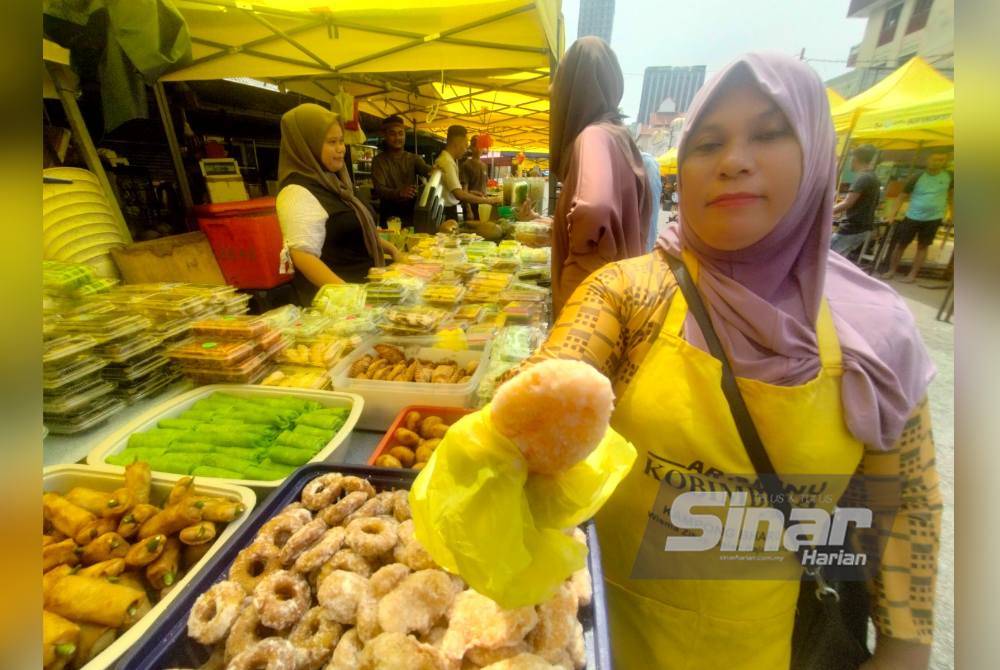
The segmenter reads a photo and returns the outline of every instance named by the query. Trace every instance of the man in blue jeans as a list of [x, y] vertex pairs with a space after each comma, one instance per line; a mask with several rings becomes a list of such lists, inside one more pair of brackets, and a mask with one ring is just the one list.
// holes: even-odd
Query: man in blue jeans
[[831, 246], [834, 251], [846, 257], [862, 245], [866, 237], [874, 227], [875, 212], [879, 201], [881, 185], [873, 171], [874, 161], [877, 151], [873, 145], [866, 144], [853, 149], [851, 170], [856, 174], [847, 197], [833, 208], [834, 217], [846, 211], [845, 216], [831, 240]]
[[935, 153], [929, 157], [925, 170], [910, 180], [896, 203], [890, 220], [894, 220], [903, 203], [910, 201], [906, 216], [899, 224], [895, 247], [892, 253], [889, 271], [882, 275], [883, 279], [893, 279], [904, 251], [916, 236], [918, 247], [910, 272], [901, 282], [914, 283], [926, 258], [928, 248], [933, 242], [939, 227], [945, 220], [949, 220], [953, 197], [954, 180], [952, 174], [944, 169], [947, 164], [947, 153]]

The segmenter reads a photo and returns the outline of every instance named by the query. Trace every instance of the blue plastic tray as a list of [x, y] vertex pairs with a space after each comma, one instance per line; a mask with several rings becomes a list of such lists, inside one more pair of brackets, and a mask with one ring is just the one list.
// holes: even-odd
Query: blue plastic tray
[[[217, 582], [225, 579], [229, 567], [240, 551], [250, 543], [262, 525], [287, 505], [298, 500], [305, 485], [314, 478], [330, 471], [363, 477], [369, 480], [377, 490], [409, 489], [416, 475], [415, 471], [321, 463], [304, 466], [291, 475], [268, 499], [258, 505], [251, 516], [187, 586], [184, 593], [180, 594], [134, 645], [113, 667], [119, 670], [162, 670], [166, 668], [197, 668], [208, 659], [208, 648], [187, 637], [187, 619], [197, 597]], [[588, 564], [593, 584], [593, 596], [591, 605], [580, 610], [579, 617], [583, 626], [587, 652], [587, 670], [610, 670], [612, 666], [603, 574], [596, 530], [592, 521], [583, 525], [589, 547]]]

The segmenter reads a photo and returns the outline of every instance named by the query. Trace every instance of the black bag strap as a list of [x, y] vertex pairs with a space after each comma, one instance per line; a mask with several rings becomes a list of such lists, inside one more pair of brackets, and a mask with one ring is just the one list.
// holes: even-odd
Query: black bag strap
[[722, 365], [721, 388], [729, 406], [740, 437], [772, 506], [782, 512], [786, 520], [790, 518], [790, 505], [783, 494], [785, 489], [764, 446], [740, 391], [732, 368], [710, 319], [709, 315], [686, 266], [683, 261], [667, 254], [667, 260], [690, 311], [702, 332], [710, 352]]

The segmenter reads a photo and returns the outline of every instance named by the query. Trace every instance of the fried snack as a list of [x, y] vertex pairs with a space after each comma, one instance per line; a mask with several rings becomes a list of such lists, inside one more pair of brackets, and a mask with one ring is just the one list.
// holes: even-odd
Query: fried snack
[[125, 467], [125, 486], [131, 493], [135, 504], [148, 504], [150, 499], [151, 481], [151, 470], [149, 464], [144, 461], [136, 461]]
[[253, 602], [264, 625], [279, 630], [285, 630], [298, 622], [309, 608], [312, 598], [311, 590], [307, 582], [298, 574], [284, 570], [278, 570], [264, 577], [255, 588], [253, 594]]
[[205, 556], [211, 548], [213, 544], [205, 544], [201, 545], [182, 545], [182, 564], [185, 570], [189, 570]]
[[463, 367], [463, 371], [465, 375], [470, 376], [474, 375], [478, 368], [479, 364], [479, 360], [471, 360]]
[[368, 355], [364, 355], [353, 363], [348, 374], [349, 377], [354, 378], [361, 374], [366, 372], [374, 360], [372, 356]]
[[193, 504], [186, 504], [182, 502], [170, 505], [150, 518], [141, 525], [137, 536], [142, 539], [158, 535], [171, 535], [187, 527], [199, 522], [201, 518], [201, 511]]
[[323, 607], [312, 607], [295, 626], [289, 635], [288, 639], [300, 653], [300, 663], [297, 670], [319, 670], [329, 659], [343, 632], [343, 626], [331, 619]]
[[93, 514], [71, 503], [59, 494], [48, 492], [43, 495], [43, 518], [66, 537], [75, 538], [80, 531], [90, 524], [96, 521], [97, 517]]
[[397, 521], [388, 518], [378, 517], [365, 517], [353, 520], [348, 525], [346, 531], [346, 539], [347, 543], [355, 553], [367, 559], [376, 559], [391, 550], [397, 543]]
[[210, 542], [215, 538], [217, 530], [215, 524], [210, 521], [201, 521], [201, 522], [183, 529], [179, 531], [178, 537], [182, 543], [189, 545], [195, 545]]
[[331, 473], [312, 479], [304, 488], [301, 496], [302, 502], [307, 509], [314, 511], [320, 510], [334, 502], [343, 492], [343, 486], [341, 485], [342, 475], [335, 473]]
[[[405, 417], [403, 424], [406, 429], [413, 432], [417, 432], [422, 418], [421, 414], [416, 411], [409, 411]], [[415, 360], [413, 365], [416, 365]]]
[[412, 520], [407, 520], [399, 524], [397, 531], [399, 541], [393, 550], [393, 556], [396, 562], [403, 563], [413, 570], [422, 570], [436, 568], [436, 564], [415, 537]]
[[76, 652], [73, 658], [72, 667], [76, 669], [81, 668], [112, 644], [117, 636], [117, 631], [107, 626], [84, 623], [79, 625], [80, 630]]
[[65, 494], [65, 499], [99, 517], [119, 517], [125, 514], [134, 504], [134, 499], [130, 491], [126, 488], [121, 488], [111, 492], [94, 490], [86, 487], [75, 487]]
[[142, 567], [151, 563], [162, 554], [166, 543], [166, 535], [159, 534], [137, 541], [128, 551], [124, 557], [127, 565], [133, 567]]
[[574, 624], [574, 630], [571, 636], [570, 642], [567, 648], [567, 652], [574, 667], [580, 670], [586, 667], [586, 647], [583, 627], [581, 622], [578, 619]]
[[103, 578], [83, 577], [75, 575], [66, 575], [57, 580], [44, 593], [44, 605], [46, 609], [74, 621], [87, 622], [118, 628], [131, 624], [141, 615], [140, 607], [146, 599], [145, 593], [120, 584], [113, 584]]
[[413, 450], [404, 446], [397, 446], [390, 449], [389, 454], [395, 458], [405, 467], [410, 467], [415, 461], [415, 454]]
[[400, 633], [385, 632], [368, 642], [357, 659], [357, 670], [391, 670], [397, 668], [406, 668], [410, 670], [444, 670], [444, 662], [439, 653], [433, 646], [421, 643], [413, 636]]
[[394, 589], [406, 577], [412, 572], [406, 565], [399, 563], [392, 563], [381, 568], [372, 575], [369, 581], [370, 590], [373, 596], [377, 598], [381, 598]]
[[378, 358], [373, 361], [364, 374], [370, 379], [374, 379], [376, 374], [383, 369], [389, 367], [389, 363], [386, 359]]
[[411, 512], [409, 503], [407, 490], [396, 490], [391, 493], [393, 507], [392, 512], [393, 516], [397, 521], [402, 522], [411, 519]]
[[331, 527], [338, 525], [346, 518], [362, 506], [369, 499], [369, 494], [364, 491], [352, 491], [345, 496], [335, 504], [324, 509], [319, 514], [326, 524]]
[[255, 645], [262, 640], [271, 637], [280, 637], [282, 633], [266, 626], [260, 622], [258, 611], [251, 601], [243, 609], [233, 624], [225, 643], [225, 652], [224, 657], [227, 662], [245, 650]]
[[69, 575], [74, 574], [74, 568], [66, 564], [62, 564], [44, 573], [42, 579], [43, 591], [43, 595], [50, 593], [54, 588], [56, 583], [63, 577]]
[[321, 538], [328, 528], [326, 522], [321, 518], [315, 518], [292, 534], [279, 553], [279, 559], [284, 567], [292, 564], [302, 552], [310, 548]]
[[127, 567], [123, 558], [112, 558], [89, 566], [78, 570], [75, 574], [79, 576], [92, 577], [116, 577], [123, 573]]
[[433, 363], [422, 361], [418, 361], [418, 365], [414, 375], [414, 381], [418, 383], [430, 383], [435, 366]]
[[436, 569], [418, 571], [405, 577], [397, 586], [380, 600], [378, 606], [378, 621], [381, 628], [387, 632], [409, 633], [415, 631], [419, 633], [427, 633], [437, 620], [447, 612], [458, 592], [447, 573]]
[[433, 449], [423, 444], [418, 447], [414, 455], [414, 462], [427, 463], [430, 459], [433, 454]]
[[585, 567], [573, 573], [569, 581], [571, 587], [578, 600], [579, 605], [582, 607], [588, 606], [592, 600], [593, 588], [590, 574], [588, 569]]
[[569, 644], [574, 631], [577, 620], [578, 600], [571, 586], [564, 583], [557, 593], [549, 600], [538, 606], [538, 623], [528, 636], [528, 641], [534, 653], [547, 658], [553, 653], [566, 648]]
[[510, 645], [522, 640], [537, 624], [539, 619], [534, 607], [524, 607], [511, 610], [504, 610], [494, 601], [470, 589], [462, 592], [455, 599], [448, 626], [448, 630], [442, 643], [442, 652], [448, 657], [456, 660], [462, 658], [467, 650], [472, 647], [496, 648]]
[[519, 655], [530, 653], [531, 649], [525, 641], [520, 641], [511, 645], [493, 648], [479, 647], [470, 648], [465, 654], [465, 658], [481, 667], [488, 666], [503, 661], [511, 659]]
[[429, 430], [431, 426], [444, 423], [440, 417], [436, 416], [429, 416], [420, 421], [418, 432], [423, 439], [431, 439], [432, 435], [429, 435]]
[[543, 658], [529, 653], [525, 653], [484, 667], [482, 670], [562, 670], [559, 666], [551, 664]]
[[398, 428], [394, 436], [395, 441], [400, 445], [415, 448], [421, 443], [421, 435], [402, 427]]
[[237, 501], [228, 500], [220, 498], [214, 498], [203, 501], [198, 501], [204, 503], [201, 508], [201, 512], [202, 520], [219, 523], [228, 523], [233, 521], [240, 516], [246, 511], [245, 505]]
[[607, 431], [614, 399], [610, 381], [586, 362], [564, 360], [546, 360], [516, 376], [498, 389], [491, 405], [491, 418], [497, 430], [516, 444], [524, 456], [530, 471], [543, 474], [554, 474], [565, 470], [582, 460], [595, 449]]
[[332, 558], [319, 569], [315, 583], [317, 587], [322, 583], [324, 577], [336, 570], [342, 570], [352, 572], [367, 578], [372, 574], [372, 567], [367, 561], [348, 548], [342, 548], [331, 557]]
[[395, 457], [389, 454], [383, 454], [377, 458], [374, 464], [378, 467], [391, 468], [404, 468], [403, 464]]
[[194, 477], [186, 476], [179, 479], [172, 488], [168, 496], [167, 505], [175, 505], [179, 503], [186, 497], [191, 494], [194, 481]]
[[358, 666], [359, 657], [364, 646], [358, 636], [356, 629], [351, 629], [342, 636], [335, 649], [326, 670], [357, 670]]
[[112, 517], [106, 517], [97, 519], [83, 528], [74, 538], [77, 544], [83, 546], [88, 544], [98, 537], [106, 533], [115, 531], [119, 524], [119, 519]]
[[188, 635], [202, 644], [213, 644], [219, 642], [227, 635], [248, 599], [247, 595], [238, 583], [230, 581], [223, 581], [215, 584], [198, 597], [187, 620]]
[[427, 428], [424, 434], [426, 435], [426, 439], [436, 439], [440, 441], [445, 435], [449, 427], [443, 423], [437, 423], [439, 424], [434, 424]]
[[145, 575], [151, 586], [158, 590], [172, 586], [177, 580], [180, 573], [181, 541], [176, 537], [168, 537], [161, 555], [146, 567]]
[[280, 569], [281, 565], [278, 556], [279, 551], [273, 544], [262, 541], [258, 538], [251, 545], [240, 551], [230, 567], [228, 574], [229, 580], [239, 583], [248, 594], [252, 593], [261, 580], [268, 575]]
[[372, 380], [385, 380], [393, 368], [389, 366], [385, 366], [378, 369], [371, 377]]
[[43, 610], [42, 619], [43, 667], [47, 669], [52, 668], [61, 668], [68, 664], [76, 652], [80, 631], [80, 626], [57, 614]]
[[387, 381], [397, 381], [399, 377], [405, 374], [407, 368], [406, 364], [401, 362], [392, 366], [386, 374], [384, 378]]
[[346, 534], [346, 530], [339, 526], [326, 531], [320, 539], [311, 547], [299, 555], [293, 566], [294, 571], [301, 574], [307, 574], [319, 568], [331, 558], [342, 547]]
[[371, 498], [345, 519], [345, 523], [349, 523], [355, 519], [361, 518], [390, 515], [393, 509], [394, 502], [390, 494], [385, 492], [376, 495], [374, 498]]
[[457, 369], [457, 366], [450, 364], [439, 364], [434, 370], [431, 376], [431, 383], [452, 383], [452, 378]]
[[74, 566], [81, 561], [77, 551], [77, 544], [71, 539], [67, 539], [60, 542], [48, 544], [42, 548], [42, 571], [46, 572], [55, 567], [61, 565]]
[[368, 593], [362, 596], [358, 604], [356, 613], [355, 630], [357, 630], [359, 638], [366, 643], [383, 632], [380, 627], [378, 621], [378, 599], [373, 595], [369, 589]]
[[107, 532], [83, 547], [80, 555], [81, 561], [85, 564], [90, 565], [114, 558], [121, 558], [127, 555], [130, 549], [129, 544], [115, 532]]
[[299, 529], [312, 520], [312, 515], [308, 510], [301, 508], [290, 510], [286, 508], [285, 510], [265, 523], [258, 532], [257, 539], [270, 544], [280, 550], [292, 535]]
[[418, 462], [411, 466], [411, 470], [419, 472], [420, 471], [427, 465], [427, 462]]
[[117, 529], [118, 534], [125, 539], [130, 539], [137, 534], [142, 524], [160, 512], [160, 508], [146, 503], [138, 503], [132, 510], [122, 517]]
[[227, 670], [296, 670], [298, 662], [298, 655], [296, 649], [291, 643], [284, 639], [273, 637], [262, 640], [252, 647], [245, 650], [232, 659], [227, 666]]
[[367, 579], [355, 573], [342, 570], [334, 570], [319, 584], [316, 595], [318, 601], [325, 609], [332, 620], [346, 625], [353, 624], [355, 620], [358, 603], [368, 592], [369, 587]]
[[401, 350], [395, 346], [384, 344], [376, 344], [374, 348], [380, 358], [387, 360], [390, 364], [394, 365], [405, 361], [405, 356]]

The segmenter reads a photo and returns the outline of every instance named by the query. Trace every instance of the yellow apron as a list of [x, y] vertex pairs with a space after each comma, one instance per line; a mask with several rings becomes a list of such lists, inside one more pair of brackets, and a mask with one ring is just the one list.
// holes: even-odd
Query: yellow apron
[[[669, 579], [631, 579], [632, 569], [662, 479], [672, 469], [685, 476], [714, 470], [743, 476], [754, 472], [720, 387], [721, 365], [714, 357], [683, 340], [680, 335], [688, 307], [679, 289], [675, 294], [659, 336], [615, 409], [611, 425], [637, 448], [638, 456], [632, 470], [597, 516], [610, 613], [613, 652], [616, 668], [772, 670], [788, 667], [799, 580]], [[864, 449], [849, 432], [844, 421], [841, 398], [841, 351], [828, 306], [823, 300], [816, 328], [822, 368], [816, 378], [800, 386], [784, 387], [741, 378], [737, 382], [775, 469], [781, 474], [842, 475], [828, 492], [834, 501], [841, 496], [845, 478], [855, 472]], [[699, 273], [694, 258], [684, 255], [695, 282]], [[670, 561], [671, 555], [663, 552], [661, 560]]]

